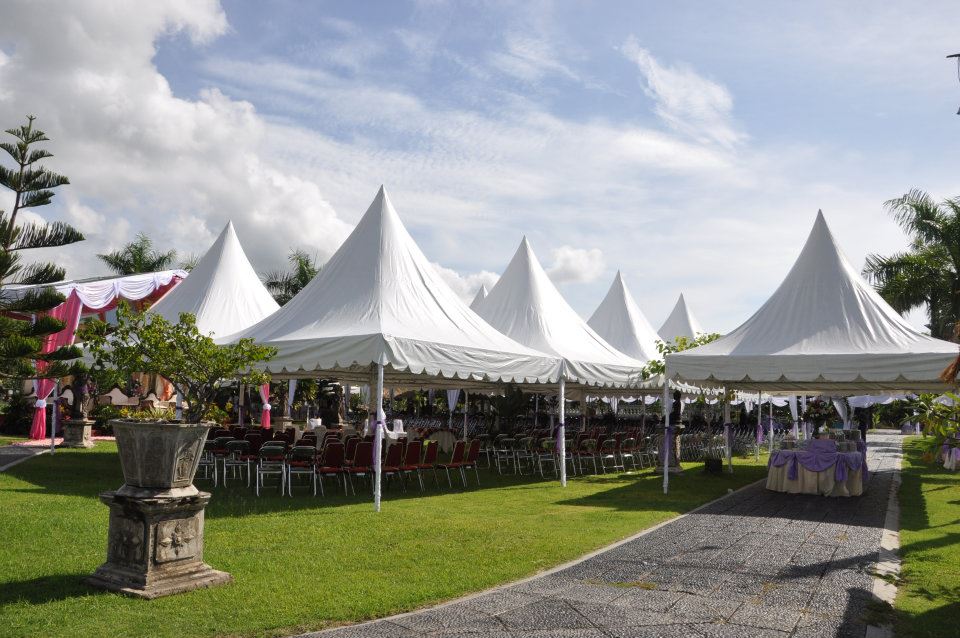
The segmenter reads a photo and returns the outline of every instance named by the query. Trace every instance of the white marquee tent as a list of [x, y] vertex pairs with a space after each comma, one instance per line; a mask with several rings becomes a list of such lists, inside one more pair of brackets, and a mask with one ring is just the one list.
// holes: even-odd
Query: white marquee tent
[[643, 362], [661, 358], [655, 343], [661, 339], [638, 306], [623, 280], [622, 274], [618, 271], [607, 294], [588, 321], [588, 325], [596, 331], [603, 339], [623, 353]]
[[264, 286], [247, 258], [239, 241], [232, 222], [228, 222], [218, 238], [181, 283], [148, 310], [160, 315], [172, 323], [177, 323], [182, 312], [195, 314], [199, 332], [221, 339], [249, 327], [277, 310], [279, 306]]
[[[958, 345], [921, 334], [892, 309], [849, 263], [837, 244], [820, 211], [800, 255], [782, 283], [764, 305], [741, 326], [713, 343], [665, 357], [668, 379], [745, 390], [815, 394], [849, 395], [880, 391], [939, 391], [946, 388], [938, 376], [958, 355]], [[669, 483], [665, 473], [664, 488]]]
[[[369, 383], [376, 388], [378, 445], [383, 435], [382, 395], [385, 381], [394, 385], [422, 384], [462, 387], [500, 382], [557, 382], [560, 368], [558, 359], [525, 347], [501, 334], [479, 317], [448, 287], [407, 232], [382, 186], [369, 208], [350, 235], [315, 278], [295, 298], [271, 316], [237, 335], [277, 348], [278, 354], [265, 368], [274, 375], [282, 377], [326, 376]], [[376, 464], [375, 506], [379, 509], [379, 468]]]
[[687, 305], [683, 294], [681, 293], [673, 309], [658, 331], [660, 336], [664, 342], [671, 343], [678, 337], [684, 337], [688, 339], [693, 339], [704, 332], [700, 323], [689, 309]]
[[[644, 385], [640, 375], [645, 362], [630, 357], [614, 348], [601, 337], [573, 310], [550, 280], [524, 237], [517, 251], [497, 283], [476, 311], [498, 330], [525, 345], [562, 358], [562, 374], [559, 385], [560, 405], [558, 444], [561, 458], [565, 458], [564, 441], [564, 403], [567, 381], [588, 386], [600, 386], [608, 388], [638, 388]], [[561, 463], [561, 484], [566, 482], [565, 463]]]

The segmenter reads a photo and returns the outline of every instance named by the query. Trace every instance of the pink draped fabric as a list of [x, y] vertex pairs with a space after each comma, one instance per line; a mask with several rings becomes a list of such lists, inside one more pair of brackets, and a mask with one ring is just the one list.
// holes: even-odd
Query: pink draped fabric
[[[61, 347], [73, 344], [83, 305], [76, 292], [72, 292], [66, 301], [53, 309], [47, 314], [67, 324], [63, 330], [45, 337], [41, 352], [48, 353]], [[30, 435], [30, 439], [43, 439], [46, 435], [46, 400], [53, 391], [55, 380], [51, 379], [41, 379], [36, 382], [36, 390], [37, 400]], [[36, 361], [37, 370], [42, 372], [48, 365], [45, 361]]]
[[270, 414], [271, 412], [271, 406], [269, 402], [270, 394], [270, 387], [269, 382], [260, 386], [259, 391], [263, 406], [261, 417], [261, 426], [266, 429], [271, 429], [271, 424]]

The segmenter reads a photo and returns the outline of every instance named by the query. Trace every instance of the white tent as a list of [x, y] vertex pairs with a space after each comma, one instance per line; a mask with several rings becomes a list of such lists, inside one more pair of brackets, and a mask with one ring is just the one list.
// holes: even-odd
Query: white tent
[[516, 343], [489, 326], [448, 287], [408, 233], [382, 187], [368, 209], [351, 234], [313, 280], [300, 293], [277, 312], [239, 335], [278, 348], [278, 354], [266, 367], [274, 376], [315, 376], [321, 371], [346, 380], [370, 381], [372, 366], [383, 364], [387, 381], [396, 386], [424, 380], [418, 374], [468, 382], [448, 384], [454, 387], [467, 387], [470, 381], [556, 382], [559, 365], [556, 359]]
[[181, 283], [150, 308], [149, 312], [157, 313], [172, 323], [178, 323], [180, 313], [188, 312], [195, 315], [199, 332], [223, 339], [254, 324], [277, 310], [279, 306], [266, 289], [244, 253], [237, 236], [232, 222], [228, 222], [218, 238]]
[[[344, 380], [366, 381], [375, 391], [377, 423], [375, 449], [382, 442], [384, 414], [382, 404], [384, 382], [402, 386], [424, 382], [459, 387], [501, 381], [556, 382], [560, 366], [559, 360], [513, 342], [482, 320], [447, 286], [408, 233], [382, 187], [351, 234], [314, 279], [298, 295], [278, 311], [239, 335], [276, 348], [279, 354], [265, 366], [273, 375], [289, 377], [327, 375]], [[380, 505], [380, 455], [375, 455], [375, 509]]]
[[[643, 386], [641, 372], [645, 362], [634, 359], [617, 350], [596, 333], [568, 304], [550, 280], [524, 236], [517, 251], [497, 283], [476, 311], [498, 330], [525, 345], [562, 358], [562, 374], [558, 383], [559, 405], [559, 429], [557, 437], [559, 457], [565, 460], [565, 403], [566, 381], [587, 385], [618, 388]], [[561, 460], [560, 474], [561, 484], [566, 486], [566, 462]]]
[[479, 306], [488, 295], [488, 291], [485, 285], [482, 284], [480, 288], [471, 302], [470, 307], [472, 310], [476, 311]]
[[608, 387], [637, 387], [642, 383], [639, 374], [645, 362], [630, 357], [614, 348], [592, 329], [569, 305], [551, 281], [534, 254], [527, 239], [523, 238], [517, 251], [497, 283], [477, 309], [477, 313], [502, 333], [527, 346], [560, 357], [563, 361], [563, 375], [566, 381]]
[[612, 284], [604, 299], [588, 321], [588, 325], [592, 328], [605, 340], [620, 351], [640, 361], [648, 361], [661, 358], [656, 346], [660, 338], [636, 303], [626, 285], [619, 270]]
[[946, 387], [937, 377], [958, 356], [958, 345], [921, 334], [894, 311], [848, 262], [836, 243], [820, 212], [800, 256], [779, 288], [753, 316], [731, 333], [710, 344], [667, 356], [669, 377], [692, 382], [704, 382], [729, 388], [760, 389], [767, 391], [820, 391], [836, 394], [857, 394], [877, 390], [940, 390]]
[[693, 339], [704, 332], [699, 322], [688, 307], [683, 294], [681, 293], [674, 307], [658, 332], [664, 342], [671, 343], [678, 337], [684, 337], [688, 339]]

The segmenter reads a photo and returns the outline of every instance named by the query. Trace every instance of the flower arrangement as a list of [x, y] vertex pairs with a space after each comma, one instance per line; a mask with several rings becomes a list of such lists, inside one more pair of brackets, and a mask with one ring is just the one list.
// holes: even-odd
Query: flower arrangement
[[807, 404], [807, 408], [802, 415], [803, 420], [814, 424], [814, 437], [818, 434], [821, 427], [825, 425], [832, 419], [836, 417], [836, 411], [829, 399], [815, 398]]

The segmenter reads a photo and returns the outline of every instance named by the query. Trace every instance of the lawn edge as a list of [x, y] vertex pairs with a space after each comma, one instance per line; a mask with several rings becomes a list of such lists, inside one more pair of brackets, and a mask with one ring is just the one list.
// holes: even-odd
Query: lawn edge
[[595, 550], [569, 561], [520, 579], [468, 594], [439, 603], [418, 608], [410, 611], [354, 623], [342, 624], [311, 632], [291, 635], [287, 638], [314, 638], [347, 627], [360, 627], [386, 621], [387, 622], [403, 618], [429, 610], [441, 609], [445, 607], [467, 601], [518, 585], [526, 583], [564, 570], [651, 533], [658, 529], [731, 497], [741, 491], [766, 482], [766, 476], [720, 496], [683, 513], [644, 529], [632, 535]]
[[21, 456], [21, 458], [16, 459], [0, 467], [0, 472], [4, 472], [26, 461], [50, 452], [49, 448], [44, 448], [39, 451], [34, 453]]
[[[901, 569], [901, 561], [899, 556], [900, 540], [900, 516], [899, 495], [904, 454], [903, 446], [905, 437], [901, 437], [899, 451], [894, 460], [894, 474], [891, 482], [883, 531], [874, 570], [872, 593], [877, 601], [894, 606], [898, 591], [897, 582]], [[876, 625], [867, 624], [865, 638], [893, 638], [894, 634], [893, 624]]]

